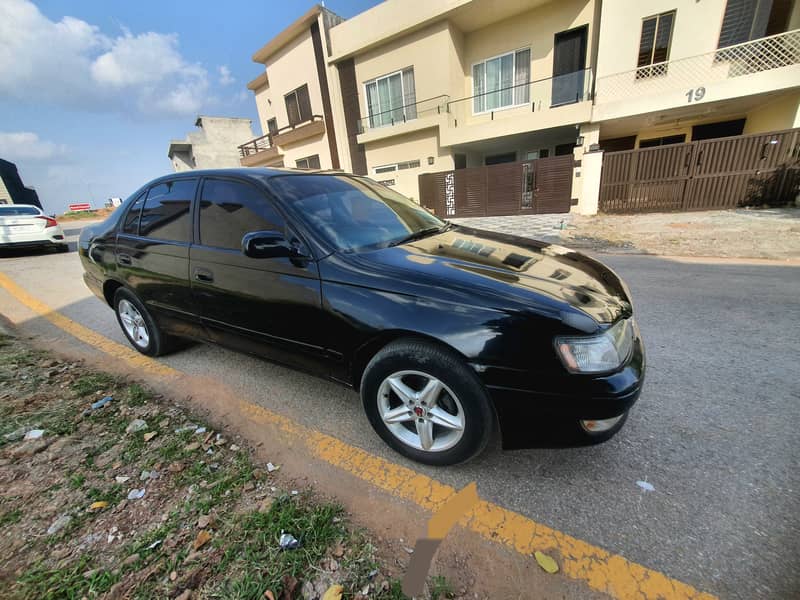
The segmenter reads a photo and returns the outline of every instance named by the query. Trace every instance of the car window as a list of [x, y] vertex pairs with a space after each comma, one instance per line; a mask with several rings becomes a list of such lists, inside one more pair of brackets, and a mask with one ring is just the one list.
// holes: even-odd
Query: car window
[[400, 241], [415, 233], [443, 227], [445, 223], [411, 200], [366, 178], [332, 175], [288, 175], [270, 178], [270, 184], [278, 195], [291, 204], [312, 229], [338, 249], [348, 251], [380, 247]]
[[25, 206], [5, 205], [0, 207], [0, 217], [13, 216], [37, 216], [41, 214], [39, 210], [35, 207], [29, 206]]
[[144, 203], [145, 193], [142, 193], [131, 205], [126, 215], [123, 223], [122, 232], [133, 235], [138, 235], [141, 210]]
[[242, 239], [246, 233], [254, 231], [284, 231], [284, 220], [264, 194], [253, 186], [240, 182], [226, 180], [206, 179], [203, 186], [200, 208], [200, 243], [207, 246], [240, 250]]
[[186, 243], [191, 241], [190, 205], [195, 193], [196, 179], [181, 179], [157, 184], [149, 189], [142, 211], [139, 229], [139, 235], [150, 238]]

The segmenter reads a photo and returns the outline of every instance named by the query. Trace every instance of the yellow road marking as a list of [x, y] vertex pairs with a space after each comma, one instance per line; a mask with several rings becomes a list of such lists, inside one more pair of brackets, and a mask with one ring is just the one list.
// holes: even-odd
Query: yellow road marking
[[[524, 555], [530, 555], [536, 550], [560, 554], [561, 571], [569, 577], [587, 584], [591, 589], [608, 594], [615, 598], [658, 599], [670, 600], [687, 599], [712, 600], [716, 596], [701, 592], [689, 585], [539, 523], [487, 501], [480, 500], [460, 521], [463, 526], [488, 540], [502, 544]], [[399, 498], [406, 499], [431, 512], [437, 512], [457, 491], [453, 488], [408, 468], [390, 462], [330, 436], [308, 428], [258, 405], [239, 400], [240, 410], [253, 421], [271, 425], [302, 441], [315, 456]], [[0, 286], [29, 309], [78, 339], [132, 366], [152, 374], [163, 376], [177, 376], [183, 373], [104, 337], [55, 311], [29, 294], [4, 274], [0, 272]]]

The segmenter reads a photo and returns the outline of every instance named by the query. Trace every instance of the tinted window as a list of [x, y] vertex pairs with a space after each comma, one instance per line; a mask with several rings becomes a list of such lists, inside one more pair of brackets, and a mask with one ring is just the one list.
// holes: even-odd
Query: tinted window
[[190, 205], [195, 192], [196, 180], [189, 179], [167, 182], [156, 185], [149, 189], [142, 211], [139, 234], [146, 237], [179, 242], [189, 242], [191, 238]]
[[352, 250], [383, 246], [400, 242], [411, 235], [425, 231], [436, 231], [446, 224], [411, 200], [366, 178], [325, 175], [294, 175], [274, 177], [270, 180], [270, 186], [284, 199], [293, 205], [311, 228], [337, 248], [343, 250]]
[[7, 205], [5, 206], [0, 206], [0, 216], [20, 216], [41, 215], [40, 211], [36, 208], [31, 206], [23, 206]]
[[126, 215], [123, 225], [122, 231], [127, 234], [138, 235], [139, 224], [141, 209], [144, 203], [145, 193], [143, 193], [132, 203]]
[[203, 245], [231, 249], [240, 249], [243, 236], [248, 232], [269, 230], [284, 231], [284, 221], [262, 192], [248, 184], [231, 181], [209, 179], [204, 182], [200, 210], [200, 241]]

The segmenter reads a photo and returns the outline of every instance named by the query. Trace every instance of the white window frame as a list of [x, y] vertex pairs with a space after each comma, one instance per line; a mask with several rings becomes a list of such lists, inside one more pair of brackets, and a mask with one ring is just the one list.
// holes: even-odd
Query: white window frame
[[373, 167], [373, 173], [376, 175], [403, 170], [407, 170], [420, 168], [422, 163], [419, 159], [415, 159], [407, 161], [401, 161], [397, 163], [386, 164]]
[[[402, 111], [405, 121], [412, 120], [407, 117], [406, 112], [406, 106], [405, 102], [406, 94], [405, 86], [403, 80], [403, 72], [409, 69], [413, 72], [413, 66], [379, 76], [364, 82], [363, 85], [365, 104], [367, 108], [367, 118], [370, 129], [375, 128], [375, 129], [394, 125], [391, 122], [387, 123], [383, 123], [373, 126], [372, 124], [377, 115], [370, 114], [370, 110], [369, 97], [367, 89], [370, 84], [375, 84], [377, 93], [379, 89], [378, 82], [385, 79], [388, 79], [399, 74], [401, 89], [401, 96], [403, 103], [401, 107], [396, 109], [392, 109], [384, 112], [392, 112], [396, 110]], [[377, 113], [382, 115], [382, 112]]]
[[[486, 96], [492, 92], [485, 90], [486, 76], [485, 62], [511, 55], [512, 57], [512, 73], [516, 75], [516, 54], [521, 51], [525, 50], [529, 50], [529, 61], [531, 61], [532, 54], [531, 50], [531, 46], [524, 46], [500, 54], [482, 59], [473, 63], [470, 68], [470, 77], [472, 81], [472, 101], [471, 105], [473, 115], [479, 115], [502, 111], [516, 108], [530, 104], [530, 99], [526, 102], [515, 104], [505, 106], [476, 112], [474, 109], [474, 98], [479, 94], [475, 94], [475, 90], [474, 67], [479, 64], [484, 64], [484, 91], [482, 95]], [[528, 84], [532, 83], [532, 61], [529, 67]], [[512, 86], [512, 102], [516, 94], [514, 94], [514, 86]]]

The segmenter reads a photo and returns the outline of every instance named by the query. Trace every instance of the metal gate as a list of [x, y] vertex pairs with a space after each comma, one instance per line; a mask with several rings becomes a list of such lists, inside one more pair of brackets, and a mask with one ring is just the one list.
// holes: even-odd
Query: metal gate
[[637, 150], [610, 152], [603, 157], [599, 206], [602, 212], [636, 212], [679, 211], [725, 209], [744, 205], [790, 201], [796, 196], [800, 175], [800, 128], [783, 131], [715, 139]]
[[442, 172], [419, 175], [420, 203], [433, 211], [441, 218], [493, 216], [569, 212], [571, 203], [571, 190], [573, 163], [572, 154], [527, 161], [461, 169]]

